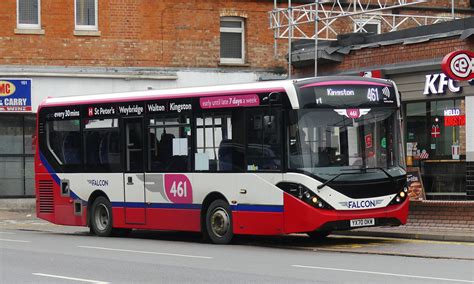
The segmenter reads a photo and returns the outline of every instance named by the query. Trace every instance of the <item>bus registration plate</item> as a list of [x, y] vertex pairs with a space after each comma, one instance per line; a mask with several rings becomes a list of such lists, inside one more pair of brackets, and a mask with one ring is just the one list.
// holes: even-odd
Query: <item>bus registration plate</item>
[[373, 218], [367, 218], [365, 219], [356, 219], [350, 220], [350, 226], [353, 227], [359, 227], [370, 226], [374, 226], [375, 224], [375, 219]]

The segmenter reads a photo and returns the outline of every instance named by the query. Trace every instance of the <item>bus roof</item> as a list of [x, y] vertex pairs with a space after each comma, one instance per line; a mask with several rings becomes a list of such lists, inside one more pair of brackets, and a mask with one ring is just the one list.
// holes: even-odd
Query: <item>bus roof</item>
[[[280, 92], [285, 91], [288, 93], [294, 93], [294, 80], [279, 80], [275, 81], [270, 81], [249, 83], [225, 85], [220, 85], [201, 87], [190, 87], [169, 89], [138, 91], [115, 93], [111, 93], [88, 95], [73, 96], [53, 97], [48, 97], [40, 104], [39, 108], [45, 107], [90, 104], [135, 101], [166, 99], [179, 98], [187, 98], [207, 96], [214, 96], [252, 93], [273, 92]], [[296, 93], [295, 98], [296, 101]]]
[[392, 81], [381, 79], [377, 79], [354, 76], [329, 76], [327, 77], [318, 77], [287, 80], [281, 80], [258, 82], [238, 84], [218, 85], [212, 86], [194, 87], [154, 90], [138, 91], [74, 96], [48, 97], [39, 105], [39, 109], [46, 107], [92, 104], [138, 101], [166, 99], [229, 95], [248, 94], [267, 92], [286, 92], [289, 100], [294, 109], [298, 109], [299, 105], [295, 85], [327, 82], [329, 84], [342, 81], [346, 83], [353, 83], [364, 82], [368, 83], [372, 82], [391, 85]]

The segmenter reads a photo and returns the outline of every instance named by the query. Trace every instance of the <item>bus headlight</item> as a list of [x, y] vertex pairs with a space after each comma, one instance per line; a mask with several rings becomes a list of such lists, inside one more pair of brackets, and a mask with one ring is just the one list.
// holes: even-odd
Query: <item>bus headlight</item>
[[316, 208], [321, 209], [335, 209], [326, 202], [312, 191], [308, 188], [301, 184], [295, 183], [285, 182], [281, 182], [276, 185], [285, 192], [295, 197], [309, 205]]
[[389, 204], [389, 205], [393, 205], [402, 203], [407, 198], [408, 194], [407, 195], [408, 189], [405, 185], [404, 187], [392, 200]]

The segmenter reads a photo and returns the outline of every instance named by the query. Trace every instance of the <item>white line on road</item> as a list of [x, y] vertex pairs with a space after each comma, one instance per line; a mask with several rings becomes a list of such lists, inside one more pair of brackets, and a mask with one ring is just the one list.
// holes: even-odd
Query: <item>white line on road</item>
[[19, 240], [7, 239], [0, 239], [0, 241], [13, 242], [28, 243], [32, 241]]
[[188, 255], [181, 254], [167, 253], [158, 252], [146, 251], [129, 250], [125, 249], [107, 248], [103, 247], [85, 246], [79, 246], [77, 247], [83, 248], [94, 249], [103, 250], [114, 251], [125, 252], [129, 252], [147, 254], [159, 255], [170, 256], [182, 257], [193, 258], [208, 259], [212, 259], [213, 257], [204, 256]]
[[389, 276], [404, 277], [409, 278], [426, 279], [430, 280], [447, 281], [455, 282], [470, 283], [474, 283], [474, 281], [470, 280], [455, 279], [445, 278], [429, 277], [425, 276], [409, 275], [404, 274], [386, 273], [382, 272], [366, 271], [360, 270], [342, 269], [338, 268], [322, 267], [313, 266], [295, 265], [290, 265], [293, 267], [304, 268], [315, 269], [324, 270], [341, 271], [345, 272], [362, 273], [368, 274], [383, 275]]
[[62, 276], [49, 274], [37, 273], [32, 273], [33, 275], [47, 277], [63, 279], [77, 281], [92, 283], [99, 284], [108, 284], [108, 282], [93, 280], [78, 278]]
[[11, 234], [12, 235], [16, 233], [11, 232], [0, 232], [0, 234]]

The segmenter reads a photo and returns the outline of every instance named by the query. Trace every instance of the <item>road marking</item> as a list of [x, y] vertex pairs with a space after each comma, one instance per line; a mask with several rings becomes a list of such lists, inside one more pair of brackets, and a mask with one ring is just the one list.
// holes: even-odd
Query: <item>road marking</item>
[[386, 237], [381, 237], [361, 236], [337, 235], [332, 235], [332, 238], [337, 239], [342, 239], [346, 238], [351, 239], [362, 239], [383, 240], [388, 240], [394, 243], [417, 243], [434, 244], [455, 245], [461, 245], [474, 246], [474, 242], [467, 242], [445, 241], [428, 240], [418, 239], [405, 239]]
[[346, 272], [361, 273], [370, 274], [381, 275], [392, 276], [410, 278], [425, 279], [429, 280], [448, 281], [455, 282], [470, 283], [474, 283], [474, 281], [469, 280], [455, 279], [445, 278], [429, 277], [425, 276], [409, 275], [404, 274], [386, 273], [382, 272], [366, 271], [360, 270], [342, 269], [338, 268], [322, 267], [313, 266], [295, 265], [290, 265], [293, 267], [302, 268], [317, 269], [322, 270], [341, 271]]
[[56, 275], [39, 273], [32, 273], [33, 275], [47, 277], [63, 279], [77, 281], [92, 283], [99, 284], [108, 284], [109, 282], [100, 281], [96, 280], [92, 280], [79, 278], [69, 277]]
[[13, 242], [28, 243], [32, 242], [30, 241], [21, 240], [5, 239], [0, 239], [0, 241]]
[[0, 232], [0, 234], [11, 234], [12, 235], [16, 233], [11, 232]]
[[94, 249], [103, 250], [114, 251], [125, 252], [129, 252], [147, 254], [159, 255], [170, 256], [182, 257], [193, 258], [208, 259], [212, 259], [213, 257], [204, 256], [188, 255], [181, 254], [167, 253], [158, 252], [144, 251], [131, 250], [123, 249], [107, 248], [103, 247], [85, 246], [79, 246], [77, 247], [83, 248]]

